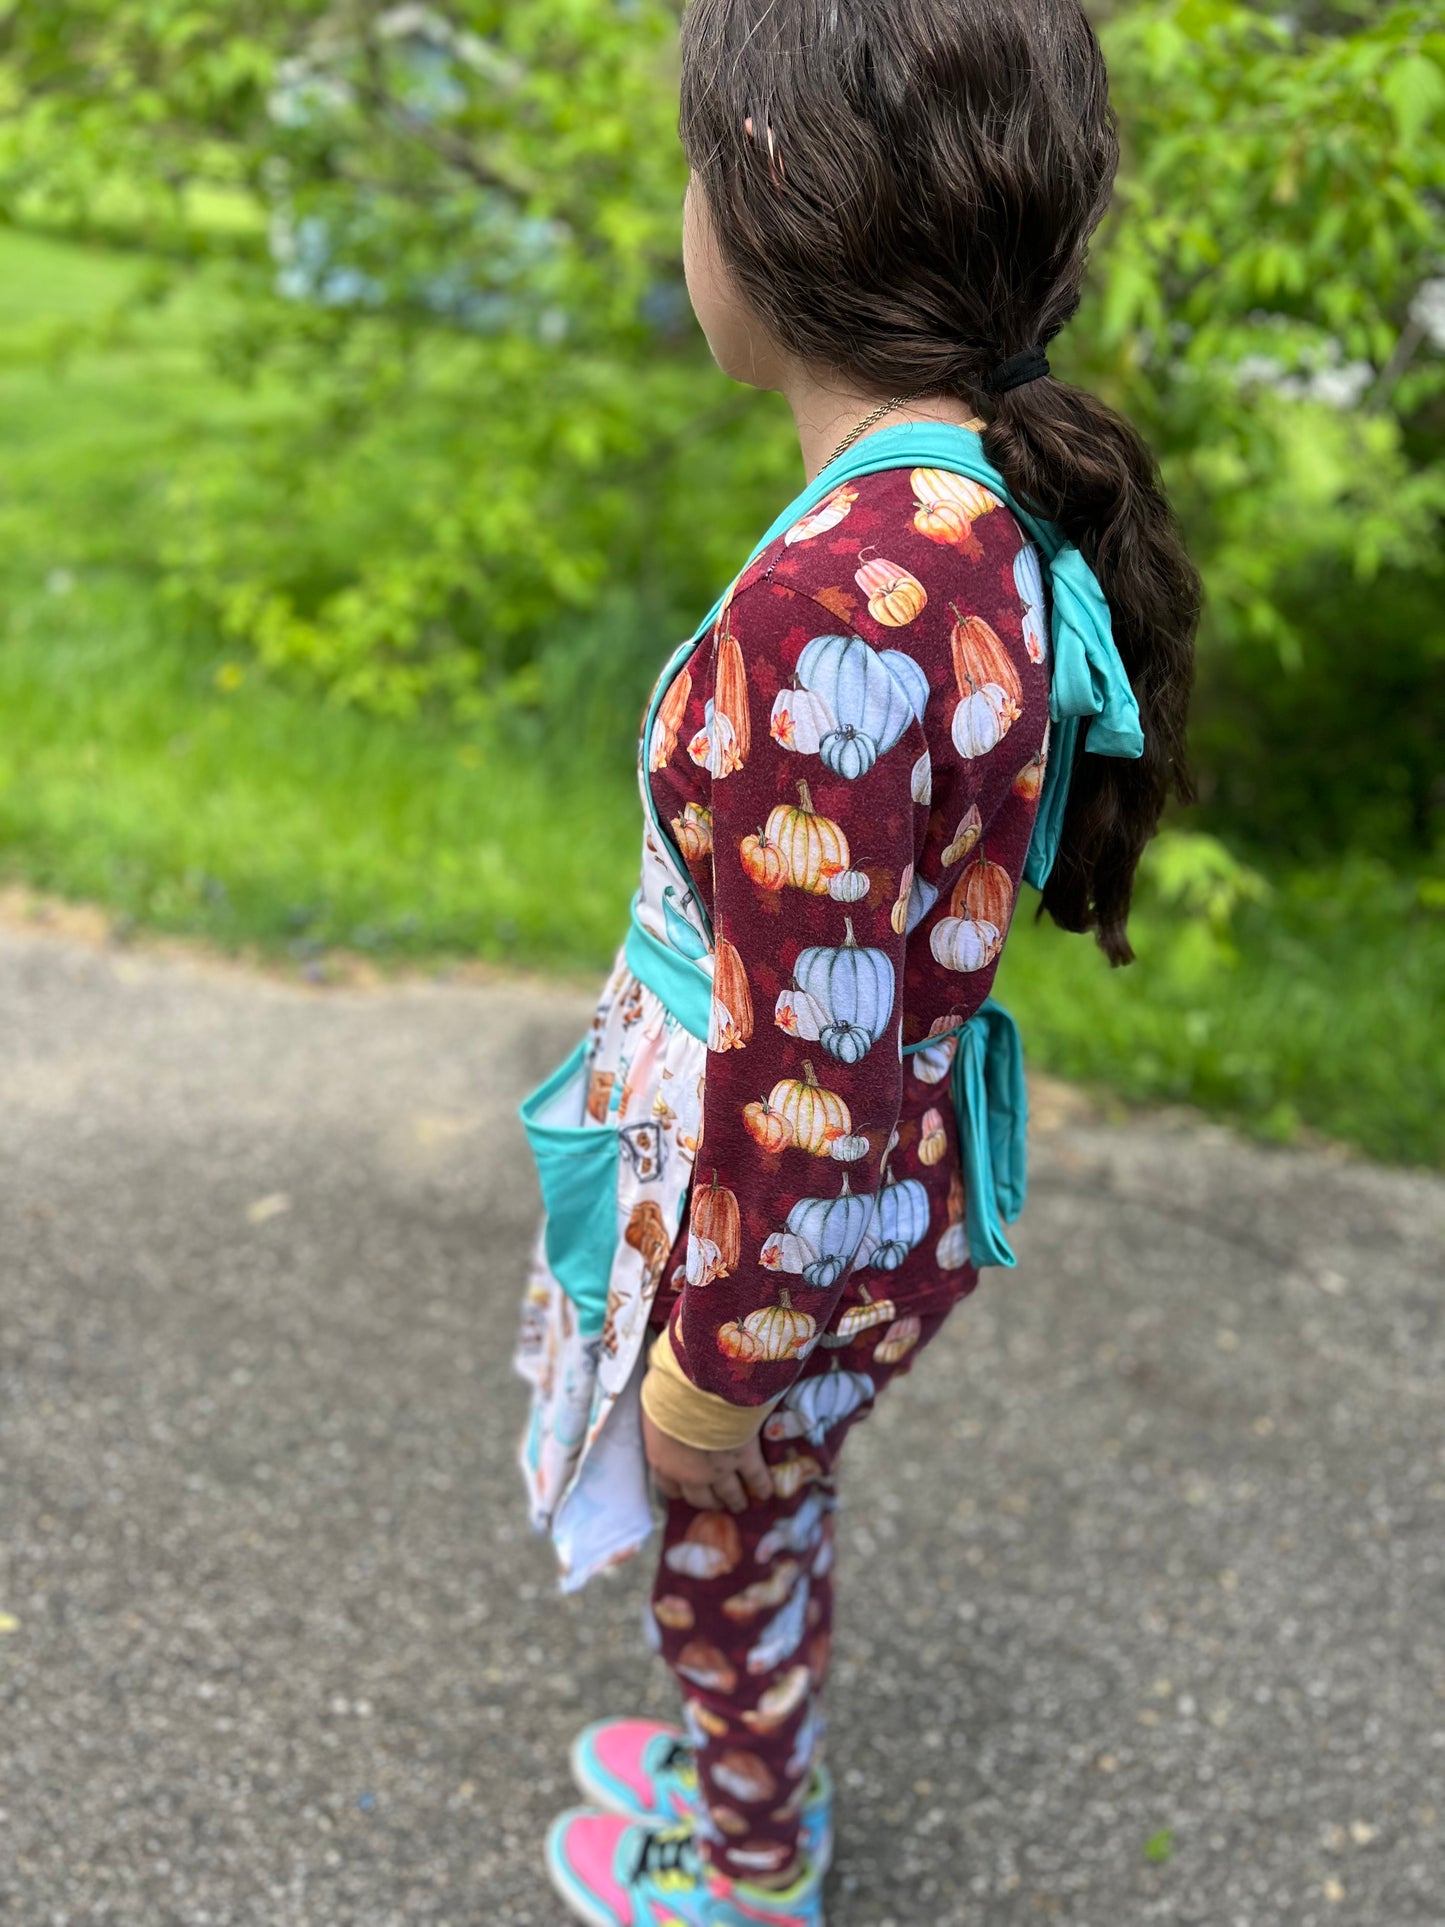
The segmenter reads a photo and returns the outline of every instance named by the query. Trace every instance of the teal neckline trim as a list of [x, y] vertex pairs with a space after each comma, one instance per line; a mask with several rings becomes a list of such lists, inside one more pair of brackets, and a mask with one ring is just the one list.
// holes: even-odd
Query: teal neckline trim
[[[1041, 889], [1057, 856], [1079, 729], [1084, 727], [1084, 747], [1088, 752], [1132, 759], [1142, 756], [1144, 743], [1137, 704], [1114, 641], [1110, 613], [1097, 578], [1079, 550], [1050, 522], [1022, 507], [985, 453], [979, 433], [954, 424], [912, 423], [875, 431], [829, 465], [781, 512], [751, 553], [748, 564], [837, 487], [864, 475], [898, 467], [934, 467], [965, 475], [1004, 500], [1039, 551], [1050, 590], [1052, 644], [1050, 690], [1051, 742], [1037, 814], [1023, 873], [1027, 881]], [[693, 637], [694, 644], [713, 625], [726, 597], [720, 597]]]

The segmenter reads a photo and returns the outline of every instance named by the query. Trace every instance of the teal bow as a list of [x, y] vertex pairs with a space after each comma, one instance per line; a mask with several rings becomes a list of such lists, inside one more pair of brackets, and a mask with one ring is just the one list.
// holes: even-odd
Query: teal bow
[[[978, 433], [953, 424], [918, 423], [876, 431], [823, 470], [779, 516], [752, 552], [754, 557], [841, 484], [866, 474], [897, 467], [933, 467], [969, 476], [1006, 503], [1039, 550], [1050, 588], [1052, 651], [1050, 700], [1051, 740], [1038, 809], [1023, 873], [1028, 882], [1041, 889], [1053, 867], [1060, 839], [1079, 726], [1086, 723], [1085, 747], [1088, 752], [1134, 759], [1142, 755], [1144, 744], [1137, 704], [1115, 644], [1109, 609], [1096, 576], [1080, 552], [1052, 523], [1023, 509], [985, 453]], [[721, 597], [697, 632], [699, 638], [721, 612]]]
[[[1038, 808], [1023, 871], [1024, 879], [1041, 890], [1054, 864], [1061, 835], [1079, 727], [1086, 722], [1085, 749], [1092, 753], [1135, 759], [1143, 754], [1144, 743], [1137, 703], [1113, 641], [1111, 614], [1097, 578], [1076, 546], [1060, 538], [1051, 524], [1034, 522], [1029, 530], [1047, 561], [1052, 603], [1052, 662], [1050, 691], [1051, 741]], [[1048, 537], [1057, 545], [1050, 556], [1045, 548]]]

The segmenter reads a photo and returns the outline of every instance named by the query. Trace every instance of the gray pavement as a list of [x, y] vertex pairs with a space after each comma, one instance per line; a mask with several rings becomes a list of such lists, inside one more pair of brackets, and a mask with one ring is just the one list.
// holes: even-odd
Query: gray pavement
[[[537, 1865], [544, 1824], [569, 1797], [564, 1745], [584, 1715], [672, 1703], [636, 1636], [642, 1561], [566, 1602], [555, 1593], [549, 1548], [527, 1532], [512, 1458], [524, 1397], [507, 1364], [535, 1194], [513, 1107], [579, 1034], [591, 994], [514, 981], [314, 990], [198, 961], [121, 950], [0, 928], [0, 1614], [0, 1920], [8, 1927], [561, 1927]], [[1043, 1087], [1019, 1271], [994, 1275], [850, 1444], [832, 1750], [843, 1796], [832, 1927], [1181, 1923], [1250, 1927], [1445, 1923], [1445, 1398], [1441, 1368], [1445, 1182], [1317, 1154], [1263, 1150], [1179, 1117], [1106, 1123], [1059, 1087]]]

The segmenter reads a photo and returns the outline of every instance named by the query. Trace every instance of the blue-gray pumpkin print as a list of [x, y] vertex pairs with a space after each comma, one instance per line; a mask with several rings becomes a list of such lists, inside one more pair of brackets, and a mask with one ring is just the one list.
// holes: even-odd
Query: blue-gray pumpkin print
[[878, 1194], [876, 1211], [859, 1248], [858, 1267], [895, 1271], [927, 1233], [930, 1213], [928, 1194], [920, 1180], [909, 1178], [884, 1185]]
[[815, 1288], [828, 1289], [837, 1283], [863, 1241], [877, 1204], [872, 1196], [851, 1193], [845, 1174], [841, 1194], [834, 1198], [810, 1197], [797, 1200], [788, 1213], [785, 1230], [797, 1241], [803, 1282]]
[[828, 635], [813, 638], [799, 655], [796, 673], [798, 684], [826, 704], [835, 726], [820, 737], [819, 755], [830, 772], [852, 781], [867, 773], [879, 756], [896, 745], [913, 719], [921, 722], [928, 695], [927, 679], [919, 666], [900, 650], [877, 651], [858, 636]]
[[794, 968], [795, 982], [823, 1008], [829, 1019], [818, 1035], [822, 1047], [841, 1062], [856, 1063], [885, 1033], [894, 1005], [896, 981], [893, 963], [885, 951], [856, 943], [851, 917], [845, 919], [845, 943], [840, 946], [812, 946], [801, 951]]

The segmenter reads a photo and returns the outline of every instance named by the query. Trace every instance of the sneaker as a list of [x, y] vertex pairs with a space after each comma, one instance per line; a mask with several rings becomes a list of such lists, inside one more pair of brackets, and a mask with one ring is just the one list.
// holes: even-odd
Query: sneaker
[[[634, 1717], [599, 1720], [584, 1728], [572, 1744], [570, 1759], [574, 1780], [590, 1805], [625, 1818], [665, 1823], [692, 1822], [700, 1809], [700, 1792], [694, 1749], [680, 1728]], [[818, 1765], [801, 1814], [800, 1849], [821, 1872], [827, 1872], [833, 1854], [832, 1783], [826, 1768]]]
[[561, 1815], [553, 1824], [547, 1840], [547, 1868], [554, 1887], [571, 1912], [590, 1927], [824, 1927], [821, 1873], [805, 1860], [802, 1871], [788, 1890], [771, 1891], [730, 1880], [705, 1868], [695, 1846], [690, 1824], [662, 1827], [581, 1808]]

